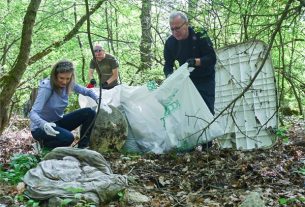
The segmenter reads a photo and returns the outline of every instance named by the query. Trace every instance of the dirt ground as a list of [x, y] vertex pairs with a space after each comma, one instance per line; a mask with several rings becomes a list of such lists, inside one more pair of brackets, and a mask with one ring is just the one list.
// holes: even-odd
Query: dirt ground
[[[242, 151], [230, 149], [219, 149], [215, 143], [208, 151], [196, 150], [192, 152], [181, 154], [173, 152], [161, 155], [152, 154], [138, 155], [115, 153], [105, 154], [104, 156], [110, 163], [114, 173], [127, 175], [132, 179], [128, 187], [150, 198], [149, 202], [138, 204], [127, 202], [115, 201], [105, 206], [136, 206], [140, 207], [179, 206], [223, 206], [228, 207], [239, 206], [250, 192], [258, 192], [266, 206], [305, 206], [305, 120], [289, 119], [285, 121], [289, 127], [284, 134], [289, 138], [286, 144], [281, 138], [270, 149], [260, 149], [249, 151]], [[5, 166], [10, 162], [10, 157], [15, 153], [33, 153], [32, 140], [28, 127], [27, 120], [22, 120], [10, 125], [0, 138], [1, 151], [0, 158], [1, 163]], [[7, 195], [14, 197], [17, 193], [16, 187], [0, 183], [0, 196]], [[285, 200], [286, 204], [281, 201]]]

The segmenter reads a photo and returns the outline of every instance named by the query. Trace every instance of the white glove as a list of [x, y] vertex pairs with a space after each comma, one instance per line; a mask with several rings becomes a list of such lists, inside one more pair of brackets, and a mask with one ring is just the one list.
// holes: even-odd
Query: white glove
[[100, 109], [102, 109], [108, 113], [108, 114], [112, 113], [112, 110], [101, 98]]
[[191, 73], [193, 70], [194, 72], [195, 67], [188, 67], [188, 71]]
[[54, 130], [53, 127], [56, 127], [56, 124], [54, 123], [47, 123], [49, 122], [45, 123], [43, 127], [46, 134], [52, 136], [56, 136], [58, 133], [59, 135], [59, 131]]

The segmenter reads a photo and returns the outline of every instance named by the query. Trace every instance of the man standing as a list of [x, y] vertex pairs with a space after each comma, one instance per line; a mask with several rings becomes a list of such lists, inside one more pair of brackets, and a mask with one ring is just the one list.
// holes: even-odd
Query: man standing
[[[99, 69], [101, 73], [101, 84], [103, 89], [110, 89], [117, 85], [118, 85], [118, 69], [119, 65], [118, 62], [115, 57], [109, 54], [107, 54], [101, 45], [96, 45], [94, 46], [94, 50], [96, 61], [96, 62], [92, 59], [90, 62], [90, 65], [89, 74], [88, 74], [90, 82], [87, 87], [90, 85], [96, 85], [96, 81], [93, 74], [95, 69], [99, 68]], [[96, 63], [97, 62], [98, 66], [98, 68], [96, 64]]]
[[170, 14], [169, 21], [170, 27], [172, 34], [167, 40], [165, 44], [164, 51], [164, 60], [165, 58], [164, 73], [167, 78], [173, 71], [174, 63], [176, 59], [179, 63], [179, 65], [183, 65], [186, 61], [190, 67], [196, 67], [190, 74], [190, 78], [199, 92], [201, 96], [207, 105], [211, 113], [214, 114], [215, 90], [215, 73], [216, 55], [212, 45], [212, 43], [206, 32], [207, 31], [196, 31], [191, 27], [189, 25], [187, 16], [182, 12], [177, 11]]

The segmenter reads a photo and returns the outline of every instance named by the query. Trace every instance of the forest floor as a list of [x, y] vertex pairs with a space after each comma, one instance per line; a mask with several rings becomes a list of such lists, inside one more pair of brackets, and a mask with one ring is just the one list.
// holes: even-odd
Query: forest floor
[[[219, 149], [215, 143], [208, 151], [196, 150], [192, 152], [181, 154], [173, 152], [161, 155], [152, 154], [136, 155], [114, 153], [103, 155], [110, 164], [114, 173], [128, 175], [134, 180], [128, 187], [150, 198], [148, 202], [138, 204], [126, 201], [116, 201], [104, 206], [134, 206], [143, 207], [176, 206], [223, 206], [228, 207], [239, 206], [251, 192], [257, 192], [266, 206], [305, 206], [305, 120], [289, 118], [285, 120], [286, 131], [280, 131], [281, 138], [269, 149], [260, 149], [248, 151], [244, 151], [229, 149]], [[0, 138], [1, 149], [0, 154], [0, 161], [4, 166], [8, 164], [12, 155], [16, 153], [33, 153], [31, 134], [28, 130], [28, 121], [26, 120], [11, 125]], [[4, 195], [14, 197], [18, 192], [16, 186], [0, 183], [0, 197]], [[23, 202], [12, 205], [4, 205], [0, 200], [0, 206], [21, 206]]]

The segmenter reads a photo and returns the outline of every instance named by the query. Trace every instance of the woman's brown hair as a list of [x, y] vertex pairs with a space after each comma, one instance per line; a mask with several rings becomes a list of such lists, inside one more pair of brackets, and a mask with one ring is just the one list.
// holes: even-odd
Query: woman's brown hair
[[60, 73], [72, 73], [71, 79], [66, 88], [68, 94], [71, 92], [74, 86], [75, 82], [75, 75], [74, 71], [75, 71], [74, 65], [71, 61], [67, 60], [61, 60], [54, 64], [50, 76], [50, 83], [52, 88], [56, 93], [60, 94], [61, 92], [61, 88], [56, 84], [57, 80], [57, 75]]

